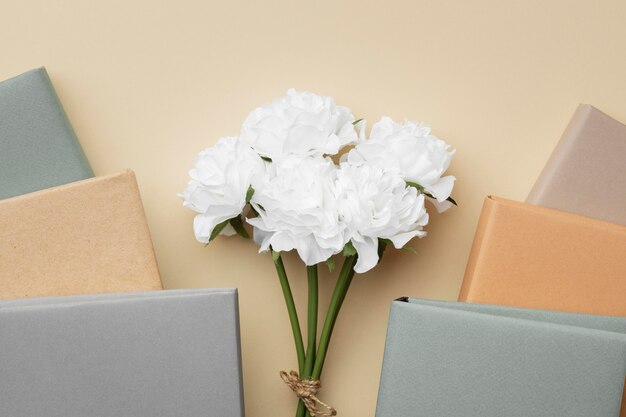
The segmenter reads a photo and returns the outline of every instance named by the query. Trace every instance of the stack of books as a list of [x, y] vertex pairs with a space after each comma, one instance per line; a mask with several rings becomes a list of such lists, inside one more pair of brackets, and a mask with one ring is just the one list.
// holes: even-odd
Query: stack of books
[[589, 105], [580, 105], [525, 203], [490, 196], [485, 199], [458, 302], [430, 302], [422, 300], [402, 299], [392, 304], [377, 411], [379, 417], [404, 415], [485, 417], [490, 416], [580, 416], [609, 417], [626, 416], [626, 394], [623, 399], [626, 369], [626, 126]]
[[95, 177], [45, 69], [39, 68], [0, 83], [0, 287], [0, 402], [3, 415], [15, 417], [149, 416], [168, 415], [241, 417], [243, 413], [237, 294], [235, 289], [163, 291], [153, 247], [135, 175], [131, 170]]

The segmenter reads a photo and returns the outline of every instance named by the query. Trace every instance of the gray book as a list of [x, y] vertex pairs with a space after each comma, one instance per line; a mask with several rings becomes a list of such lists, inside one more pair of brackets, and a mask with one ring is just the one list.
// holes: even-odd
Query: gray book
[[614, 223], [626, 225], [626, 126], [592, 106], [587, 104], [581, 104], [578, 108], [525, 202], [537, 205], [578, 214]]
[[15, 300], [0, 302], [0, 415], [15, 417], [179, 417], [243, 417], [243, 409], [237, 293], [234, 289], [197, 289]]
[[557, 416], [580, 417], [618, 417], [626, 372], [626, 317], [574, 314], [464, 303], [404, 299], [392, 302], [376, 416], [381, 417], [415, 416], [432, 417], [553, 417]]
[[11, 197], [92, 177], [93, 173], [55, 92], [45, 69], [39, 68], [0, 83], [0, 199]]

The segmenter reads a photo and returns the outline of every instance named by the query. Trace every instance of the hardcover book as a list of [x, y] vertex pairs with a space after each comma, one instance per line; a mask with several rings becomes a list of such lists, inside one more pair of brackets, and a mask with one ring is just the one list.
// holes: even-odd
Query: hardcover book
[[197, 417], [244, 417], [243, 407], [237, 293], [234, 289], [196, 289], [124, 294], [113, 294], [14, 300], [0, 302], [0, 364], [2, 371], [0, 382], [0, 402], [3, 415], [14, 417], [122, 417], [169, 417], [174, 416]]
[[93, 173], [44, 68], [39, 68], [0, 83], [0, 200], [11, 197], [92, 177]]
[[572, 312], [621, 316], [626, 316], [626, 227], [578, 215], [495, 197], [486, 197], [480, 218], [458, 301], [462, 301]]
[[125, 171], [117, 174], [89, 179], [11, 198], [0, 201], [0, 299], [156, 290], [162, 288], [156, 261], [135, 177], [133, 171]]
[[533, 204], [575, 213], [619, 224], [626, 225], [626, 126], [590, 105], [581, 103], [544, 169], [535, 184], [526, 201]]
[[616, 417], [619, 413], [626, 372], [626, 317], [586, 315], [460, 303], [405, 299], [392, 302], [376, 413], [377, 417], [417, 416], [432, 417], [464, 416], [469, 417], [552, 417], [557, 416], [580, 417]]
[[[486, 197], [460, 292], [459, 301], [572, 312], [626, 317], [626, 226], [606, 222], [579, 215], [493, 197]], [[623, 400], [622, 417], [626, 417], [626, 394]]]

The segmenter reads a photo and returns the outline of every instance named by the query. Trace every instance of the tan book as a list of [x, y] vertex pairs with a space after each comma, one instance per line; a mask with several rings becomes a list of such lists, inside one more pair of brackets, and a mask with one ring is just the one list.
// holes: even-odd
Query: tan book
[[[495, 197], [487, 197], [480, 218], [460, 294], [459, 301], [517, 307], [612, 316], [626, 316], [626, 226], [606, 222], [578, 215]], [[626, 417], [626, 392], [624, 392], [620, 417]]]
[[562, 137], [525, 202], [533, 204], [579, 214], [598, 219], [626, 225], [626, 126], [590, 105], [582, 103], [578, 108]]
[[92, 178], [0, 201], [0, 299], [156, 290], [162, 288], [154, 252], [135, 177], [133, 171], [125, 171], [114, 175]]

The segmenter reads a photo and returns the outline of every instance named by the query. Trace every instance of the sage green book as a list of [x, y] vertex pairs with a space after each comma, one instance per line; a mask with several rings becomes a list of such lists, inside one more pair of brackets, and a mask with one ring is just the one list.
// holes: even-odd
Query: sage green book
[[405, 299], [392, 302], [376, 413], [376, 417], [448, 417], [453, 416], [478, 417], [619, 417], [626, 370], [626, 317], [577, 314], [466, 303]]
[[0, 83], [0, 200], [92, 177], [93, 173], [53, 87], [45, 68], [38, 68]]

